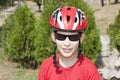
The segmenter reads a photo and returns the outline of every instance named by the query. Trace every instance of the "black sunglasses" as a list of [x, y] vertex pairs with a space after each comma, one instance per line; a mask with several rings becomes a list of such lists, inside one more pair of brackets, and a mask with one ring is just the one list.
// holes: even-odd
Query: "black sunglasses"
[[55, 34], [55, 38], [58, 40], [64, 41], [66, 38], [67, 37], [68, 37], [70, 41], [78, 41], [79, 40], [81, 35], [79, 34], [72, 35], [68, 35], [60, 34], [56, 32]]

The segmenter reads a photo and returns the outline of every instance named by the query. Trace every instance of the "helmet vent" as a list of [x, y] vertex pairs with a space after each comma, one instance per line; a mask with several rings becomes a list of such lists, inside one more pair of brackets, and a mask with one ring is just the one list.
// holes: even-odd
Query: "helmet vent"
[[60, 21], [62, 21], [62, 16], [60, 16]]
[[67, 16], [67, 20], [69, 23], [70, 19], [70, 16]]
[[75, 24], [77, 21], [77, 17], [75, 17]]
[[67, 10], [68, 10], [72, 9], [68, 7]]

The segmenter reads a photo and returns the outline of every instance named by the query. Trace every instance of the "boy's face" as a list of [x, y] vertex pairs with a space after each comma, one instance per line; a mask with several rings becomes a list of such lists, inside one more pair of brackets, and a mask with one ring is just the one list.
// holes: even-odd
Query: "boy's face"
[[65, 58], [72, 57], [74, 54], [75, 56], [78, 52], [78, 47], [80, 38], [80, 34], [77, 32], [68, 32], [58, 31], [55, 33], [53, 33], [54, 41], [56, 44], [59, 52], [62, 57], [67, 57]]

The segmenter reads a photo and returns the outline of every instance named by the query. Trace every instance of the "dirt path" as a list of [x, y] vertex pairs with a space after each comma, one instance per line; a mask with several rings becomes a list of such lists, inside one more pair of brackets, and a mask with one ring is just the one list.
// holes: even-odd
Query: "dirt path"
[[102, 7], [101, 6], [100, 0], [90, 0], [95, 2], [90, 2], [88, 3], [92, 9], [93, 9], [95, 13], [94, 14], [96, 21], [97, 26], [100, 31], [101, 36], [102, 35], [106, 35], [107, 33], [106, 34], [106, 29], [110, 24], [114, 22], [115, 18], [115, 16], [117, 16], [120, 9], [120, 3], [116, 4], [114, 4], [114, 0], [109, 0], [111, 1], [111, 5], [107, 5], [106, 2], [108, 0], [105, 0], [105, 5], [106, 6]]
[[16, 67], [15, 69], [16, 65], [15, 64], [17, 63], [10, 62], [4, 59], [5, 60], [0, 61], [0, 80], [15, 80], [14, 77], [15, 79], [14, 74], [15, 71]]

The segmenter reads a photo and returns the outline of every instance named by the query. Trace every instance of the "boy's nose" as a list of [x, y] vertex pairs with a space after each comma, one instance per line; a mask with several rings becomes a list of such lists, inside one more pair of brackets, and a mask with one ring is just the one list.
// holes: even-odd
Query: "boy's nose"
[[66, 46], [70, 46], [71, 43], [68, 37], [67, 36], [64, 42], [65, 47]]

